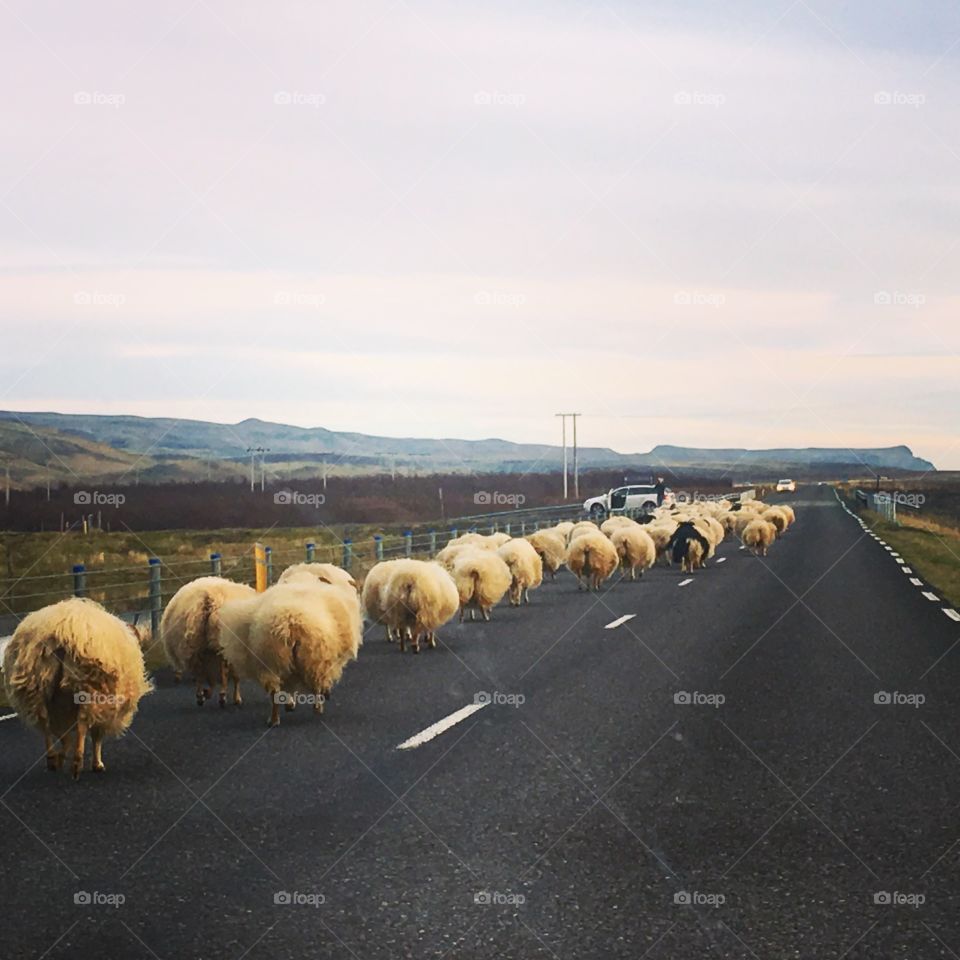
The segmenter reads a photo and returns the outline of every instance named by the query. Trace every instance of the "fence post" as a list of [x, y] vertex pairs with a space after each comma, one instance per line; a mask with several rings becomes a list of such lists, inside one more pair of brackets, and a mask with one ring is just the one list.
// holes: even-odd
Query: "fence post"
[[525, 521], [521, 521], [521, 537], [524, 537], [526, 534], [526, 523]]
[[258, 593], [264, 592], [267, 587], [265, 556], [263, 545], [258, 542], [254, 544], [254, 558], [255, 588]]
[[508, 536], [511, 532], [511, 525], [508, 521], [504, 526], [504, 531]]
[[269, 546], [265, 546], [264, 551], [265, 556], [266, 576], [267, 585], [270, 586], [273, 582], [273, 567], [272, 548]]
[[148, 559], [149, 569], [149, 590], [152, 637], [158, 637], [162, 608], [161, 575], [161, 562], [159, 558], [153, 557]]
[[382, 561], [384, 556], [383, 547], [383, 539], [382, 535], [374, 535], [375, 555], [377, 562]]
[[314, 562], [315, 554], [315, 543], [311, 541], [306, 543], [306, 562], [310, 563]]
[[342, 565], [345, 570], [350, 570], [352, 566], [352, 539], [345, 539], [343, 542], [343, 561]]
[[215, 576], [221, 576], [222, 567], [221, 564], [221, 553], [210, 553], [211, 569], [211, 573]]
[[450, 534], [450, 539], [456, 539], [458, 536], [458, 528], [454, 527], [455, 528], [451, 528]]
[[73, 574], [74, 592], [74, 596], [79, 597], [86, 597], [86, 573], [84, 564], [75, 564], [72, 569]]
[[431, 556], [435, 555], [437, 551], [437, 535], [435, 530], [429, 530], [429, 547]]
[[408, 530], [403, 533], [405, 544], [405, 554], [408, 558], [412, 556], [412, 531]]

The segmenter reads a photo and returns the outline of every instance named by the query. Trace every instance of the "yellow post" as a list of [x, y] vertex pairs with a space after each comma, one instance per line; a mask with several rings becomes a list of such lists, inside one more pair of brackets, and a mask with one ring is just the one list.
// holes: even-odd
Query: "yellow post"
[[267, 576], [266, 555], [264, 545], [258, 542], [254, 546], [255, 586], [257, 592], [264, 592], [267, 588]]

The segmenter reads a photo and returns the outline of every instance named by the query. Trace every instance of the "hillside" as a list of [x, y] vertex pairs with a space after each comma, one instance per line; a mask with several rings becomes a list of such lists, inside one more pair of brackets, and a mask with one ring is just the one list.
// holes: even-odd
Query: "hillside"
[[[234, 424], [164, 418], [60, 414], [49, 412], [0, 412], [0, 459], [10, 465], [12, 482], [19, 486], [44, 484], [49, 465], [52, 479], [119, 478], [132, 470], [154, 482], [233, 479], [248, 475], [248, 447], [268, 447], [267, 473], [291, 479], [320, 476], [328, 463], [335, 463], [338, 475], [361, 475], [396, 469], [404, 473], [557, 472], [562, 466], [562, 449], [556, 445], [519, 443], [494, 438], [479, 440], [412, 438], [394, 438], [273, 423], [253, 418]], [[610, 468], [638, 471], [696, 467], [742, 479], [819, 468], [871, 468], [910, 471], [934, 471], [932, 463], [914, 456], [908, 446], [857, 449], [823, 448], [752, 450], [732, 448], [713, 449], [658, 445], [647, 453], [622, 454], [609, 448], [585, 447], [578, 451], [581, 469]]]

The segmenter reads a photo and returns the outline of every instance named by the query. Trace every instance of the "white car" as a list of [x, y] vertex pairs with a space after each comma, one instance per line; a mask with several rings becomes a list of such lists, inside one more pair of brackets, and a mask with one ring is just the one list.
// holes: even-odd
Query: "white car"
[[[584, 510], [593, 519], [598, 520], [618, 511], [651, 511], [658, 506], [657, 488], [652, 485], [629, 485], [609, 490], [606, 494], [588, 499], [584, 504]], [[675, 499], [669, 488], [664, 488], [663, 505], [671, 505]]]
[[776, 489], [777, 492], [796, 492], [796, 481], [791, 479], [782, 479], [777, 482]]

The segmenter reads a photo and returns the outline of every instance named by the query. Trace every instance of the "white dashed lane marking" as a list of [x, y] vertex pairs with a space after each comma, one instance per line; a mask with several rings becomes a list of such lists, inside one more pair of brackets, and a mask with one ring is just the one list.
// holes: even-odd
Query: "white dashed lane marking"
[[955, 621], [960, 622], [960, 613], [953, 609], [949, 608], [943, 608], [943, 612], [950, 618]]
[[613, 629], [628, 621], [637, 615], [632, 614], [624, 615], [605, 625], [605, 629]]
[[939, 597], [931, 592], [924, 591], [922, 595], [927, 599], [932, 602], [939, 602]]
[[489, 705], [489, 699], [483, 702], [470, 704], [458, 710], [420, 732], [397, 746], [399, 750], [413, 749], [431, 740], [481, 709]]
[[901, 567], [901, 569], [905, 574], [912, 575], [913, 573], [912, 568], [905, 566]]
[[720, 557], [722, 558], [718, 558], [716, 562], [719, 564], [725, 562], [727, 558], [725, 557]]
[[17, 713], [0, 716], [0, 722], [16, 718]]
[[678, 587], [683, 587], [693, 582], [692, 578], [688, 578], [678, 583]]
[[917, 587], [921, 587], [923, 585], [923, 581], [917, 578], [911, 578], [910, 580], [911, 584]]

